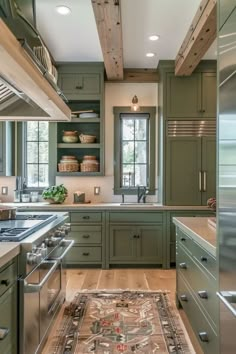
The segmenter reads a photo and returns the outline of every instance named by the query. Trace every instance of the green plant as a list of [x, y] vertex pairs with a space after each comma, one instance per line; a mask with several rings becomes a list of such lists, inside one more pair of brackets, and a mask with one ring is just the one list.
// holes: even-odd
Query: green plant
[[65, 200], [68, 194], [66, 187], [62, 184], [57, 186], [52, 186], [45, 189], [42, 194], [43, 199], [49, 199], [53, 201], [51, 202], [58, 203], [63, 203]]

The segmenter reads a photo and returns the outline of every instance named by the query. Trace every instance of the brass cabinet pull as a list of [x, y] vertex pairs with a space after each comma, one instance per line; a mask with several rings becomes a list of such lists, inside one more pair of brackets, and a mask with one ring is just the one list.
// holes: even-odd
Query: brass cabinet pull
[[188, 295], [184, 294], [180, 296], [180, 299], [183, 301], [187, 302], [188, 300], [187, 296]]
[[91, 236], [88, 234], [86, 234], [82, 236], [83, 238], [87, 239]]
[[187, 269], [187, 266], [185, 262], [181, 263], [180, 262], [179, 267], [182, 269]]
[[198, 334], [201, 341], [204, 342], [209, 342], [209, 340], [207, 332], [199, 332]]
[[203, 290], [202, 291], [198, 291], [198, 294], [200, 298], [204, 299], [208, 299], [208, 296], [207, 291]]
[[207, 175], [206, 171], [203, 171], [203, 191], [206, 192], [207, 186]]
[[77, 88], [75, 89], [83, 89], [83, 86], [79, 85], [75, 87]]
[[8, 287], [10, 284], [10, 280], [8, 279], [5, 279], [1, 280], [1, 285], [4, 285]]
[[199, 171], [199, 192], [203, 191], [202, 190], [202, 173], [203, 172]]
[[183, 241], [186, 241], [186, 238], [183, 237], [179, 240]]
[[85, 256], [89, 256], [89, 252], [83, 252], [84, 257]]
[[84, 216], [82, 217], [85, 221], [86, 220], [90, 219], [90, 216]]

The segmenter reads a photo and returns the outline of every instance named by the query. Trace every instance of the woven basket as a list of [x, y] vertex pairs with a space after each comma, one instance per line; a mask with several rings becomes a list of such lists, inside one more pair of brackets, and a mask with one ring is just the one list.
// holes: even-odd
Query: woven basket
[[79, 163], [60, 163], [59, 162], [58, 167], [59, 172], [75, 172], [79, 171]]
[[81, 172], [98, 172], [99, 170], [99, 163], [82, 163], [81, 162], [80, 167]]
[[79, 136], [81, 143], [86, 143], [84, 144], [89, 143], [94, 143], [96, 139], [96, 136], [90, 135], [80, 134]]

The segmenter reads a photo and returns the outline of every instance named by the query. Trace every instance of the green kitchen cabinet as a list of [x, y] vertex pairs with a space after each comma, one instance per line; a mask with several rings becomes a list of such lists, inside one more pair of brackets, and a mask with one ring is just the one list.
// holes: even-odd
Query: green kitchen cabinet
[[130, 263], [139, 264], [163, 264], [163, 252], [162, 245], [163, 233], [163, 229], [161, 225], [136, 225], [132, 226], [128, 225], [111, 225], [110, 228], [110, 232], [109, 236], [110, 240], [110, 251], [109, 258], [110, 264], [116, 263], [117, 264], [125, 263], [130, 264]]
[[176, 227], [174, 223], [173, 222], [173, 218], [176, 217], [198, 217], [207, 216], [211, 217], [215, 215], [213, 211], [207, 210], [185, 210], [181, 211], [175, 210], [177, 211], [171, 210], [173, 211], [167, 211], [166, 222], [167, 225], [166, 230], [166, 252], [167, 268], [175, 267], [176, 263]]
[[206, 118], [216, 118], [216, 73], [206, 72], [195, 72], [191, 75], [186, 77], [181, 77], [177, 76], [173, 73], [167, 73], [167, 118], [197, 118], [201, 119]]
[[66, 257], [66, 261], [69, 266], [99, 266], [105, 268], [105, 223], [105, 216], [103, 212], [91, 211], [70, 211], [70, 218], [71, 230], [67, 238], [74, 240], [74, 244]]
[[166, 205], [206, 205], [207, 199], [211, 197], [215, 197], [216, 189], [216, 142], [215, 137], [206, 137], [190, 136], [186, 137], [168, 137], [166, 143], [166, 180], [165, 187]]
[[13, 148], [13, 123], [11, 122], [0, 122], [0, 176], [12, 176], [13, 174], [14, 169], [13, 165], [14, 163]]
[[218, 11], [219, 15], [219, 29], [222, 27], [228, 18], [232, 13], [236, 7], [235, 0], [219, 0], [218, 3], [220, 11]]
[[17, 354], [17, 312], [18, 310], [17, 305], [18, 301], [17, 296], [17, 260], [15, 259], [2, 266], [0, 270], [0, 314], [1, 312], [0, 321], [0, 328], [1, 332], [4, 331], [6, 330], [5, 334], [2, 339], [2, 333], [1, 333], [0, 348], [0, 353], [13, 354]]
[[[59, 176], [99, 176], [104, 175], [104, 86], [104, 67], [103, 63], [76, 63], [64, 64], [62, 63], [58, 65], [59, 79], [58, 84], [68, 100], [67, 104], [71, 110], [74, 116], [70, 122], [59, 122], [54, 124], [54, 128], [51, 131], [51, 140], [55, 148], [51, 155], [51, 161], [53, 161], [53, 174]], [[79, 171], [73, 171], [69, 169], [63, 171], [58, 167], [62, 156], [75, 156], [79, 164]], [[83, 160], [84, 156], [95, 156], [98, 163], [96, 171], [81, 171], [80, 165]], [[62, 138], [64, 131], [78, 131], [78, 142], [74, 143], [65, 143]], [[79, 136], [82, 134], [95, 136], [95, 141], [92, 143], [81, 143]], [[96, 116], [89, 118], [85, 118], [79, 115], [82, 113], [92, 113]]]
[[204, 353], [215, 354], [219, 353], [219, 330], [218, 326], [219, 316], [219, 302], [216, 293], [217, 289], [216, 270], [216, 259], [215, 255], [208, 252], [203, 245], [200, 237], [193, 237], [189, 232], [181, 230], [181, 226], [176, 226], [176, 250], [177, 258], [176, 262], [177, 278], [176, 293], [177, 305], [182, 307], [187, 316], [191, 326], [195, 334]]

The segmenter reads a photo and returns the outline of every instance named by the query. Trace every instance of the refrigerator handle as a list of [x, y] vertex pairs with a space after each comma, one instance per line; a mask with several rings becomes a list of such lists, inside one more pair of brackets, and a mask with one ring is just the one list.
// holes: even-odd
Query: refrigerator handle
[[203, 191], [202, 190], [202, 173], [203, 172], [199, 171], [199, 192]]
[[235, 318], [236, 316], [236, 308], [233, 307], [231, 303], [236, 303], [236, 292], [234, 291], [223, 291], [221, 292], [216, 292], [217, 295], [224, 304], [232, 314]]
[[203, 171], [203, 192], [206, 192], [207, 188], [207, 172], [205, 171]]

